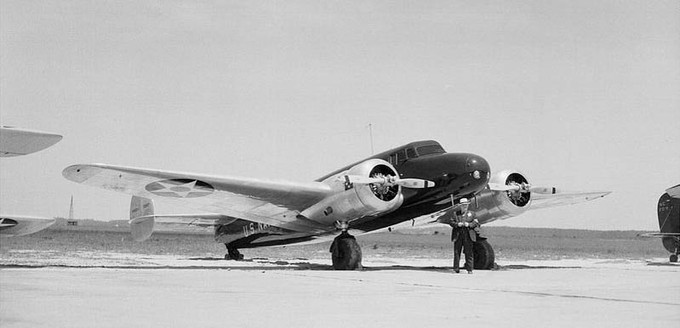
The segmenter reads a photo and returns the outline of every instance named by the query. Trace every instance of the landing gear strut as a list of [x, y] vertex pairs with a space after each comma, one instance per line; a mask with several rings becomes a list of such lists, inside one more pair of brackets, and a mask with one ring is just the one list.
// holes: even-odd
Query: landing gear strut
[[336, 237], [331, 245], [330, 250], [332, 257], [333, 268], [336, 270], [362, 270], [363, 268], [361, 263], [362, 257], [361, 249], [354, 236], [350, 235], [347, 231], [348, 226], [347, 223], [341, 223], [337, 226], [342, 229], [342, 233]]
[[237, 248], [233, 247], [232, 248], [229, 244], [225, 244], [225, 245], [227, 249], [227, 254], [225, 254], [225, 260], [243, 260], [244, 256], [239, 252]]

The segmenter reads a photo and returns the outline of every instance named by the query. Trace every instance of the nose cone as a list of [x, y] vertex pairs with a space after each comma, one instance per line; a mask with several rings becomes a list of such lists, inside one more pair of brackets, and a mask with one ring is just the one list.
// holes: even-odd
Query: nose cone
[[490, 167], [487, 161], [480, 156], [471, 154], [467, 157], [466, 164], [466, 171], [470, 173], [474, 179], [484, 181], [485, 183], [488, 182], [490, 175]]

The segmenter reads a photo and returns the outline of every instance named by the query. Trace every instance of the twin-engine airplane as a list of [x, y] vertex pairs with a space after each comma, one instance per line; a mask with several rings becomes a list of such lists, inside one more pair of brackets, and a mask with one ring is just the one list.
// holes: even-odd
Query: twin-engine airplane
[[[13, 157], [25, 155], [45, 149], [53, 145], [62, 139], [62, 136], [56, 134], [3, 126], [0, 129], [0, 157]], [[0, 214], [0, 236], [8, 237], [28, 235], [44, 229], [55, 223], [54, 219], [39, 217], [19, 215], [12, 215]]]
[[655, 237], [662, 238], [662, 243], [665, 249], [671, 253], [669, 257], [669, 262], [677, 262], [680, 251], [680, 185], [677, 185], [666, 190], [666, 191], [660, 198], [658, 202], [657, 209], [660, 232], [658, 233], [650, 233], [643, 235], [649, 237]]
[[[361, 267], [361, 249], [351, 233], [360, 234], [384, 228], [425, 215], [436, 217], [448, 215], [459, 208], [460, 198], [470, 199], [472, 204], [468, 208], [482, 224], [519, 215], [529, 209], [571, 204], [603, 197], [610, 192], [562, 192], [552, 187], [531, 186], [525, 176], [515, 171], [505, 170], [492, 174], [486, 160], [479, 155], [463, 153], [448, 153], [435, 141], [417, 141], [373, 156], [340, 169], [309, 183], [270, 181], [246, 178], [212, 176], [98, 164], [68, 166], [63, 172], [64, 177], [75, 182], [132, 195], [131, 208], [131, 228], [134, 239], [142, 241], [152, 234], [155, 220], [214, 227], [215, 240], [226, 245], [228, 259], [242, 259], [239, 249], [329, 240], [335, 236], [331, 249], [334, 269], [355, 269]], [[155, 215], [152, 199], [167, 201], [210, 214]], [[494, 266], [494, 253], [490, 244], [484, 238], [475, 245], [475, 267], [485, 269]]]

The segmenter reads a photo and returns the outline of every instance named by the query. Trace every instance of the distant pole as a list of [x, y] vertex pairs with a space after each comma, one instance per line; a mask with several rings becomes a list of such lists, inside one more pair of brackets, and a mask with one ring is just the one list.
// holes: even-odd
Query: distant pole
[[371, 148], [371, 155], [374, 155], [373, 135], [372, 132], [372, 125], [370, 122], [368, 126], [369, 128], [369, 132]]
[[74, 210], [73, 207], [73, 194], [71, 197], [70, 204], [69, 215], [68, 219], [71, 220], [73, 220], [73, 213], [74, 215], [73, 210]]

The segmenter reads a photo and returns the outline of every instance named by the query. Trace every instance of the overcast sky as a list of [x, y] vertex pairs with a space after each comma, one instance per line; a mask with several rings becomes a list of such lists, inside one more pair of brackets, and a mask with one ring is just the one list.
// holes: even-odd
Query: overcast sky
[[[74, 195], [76, 218], [123, 219], [128, 217], [129, 196], [73, 183], [61, 177], [62, 168], [75, 163], [100, 163], [280, 180], [309, 181], [371, 154], [368, 124], [372, 124], [376, 152], [417, 140], [436, 139], [450, 152], [473, 152], [486, 158], [494, 171], [513, 167], [526, 175], [530, 182], [573, 190], [612, 190], [611, 196], [590, 203], [531, 212], [494, 225], [622, 230], [629, 229], [657, 230], [656, 203], [664, 189], [680, 183], [680, 1], [138, 1], [1, 1], [0, 6], [0, 124], [64, 134], [64, 139], [51, 148], [25, 157], [0, 159], [0, 209], [3, 213], [67, 217], [70, 196]], [[181, 211], [157, 202], [157, 213]]]

